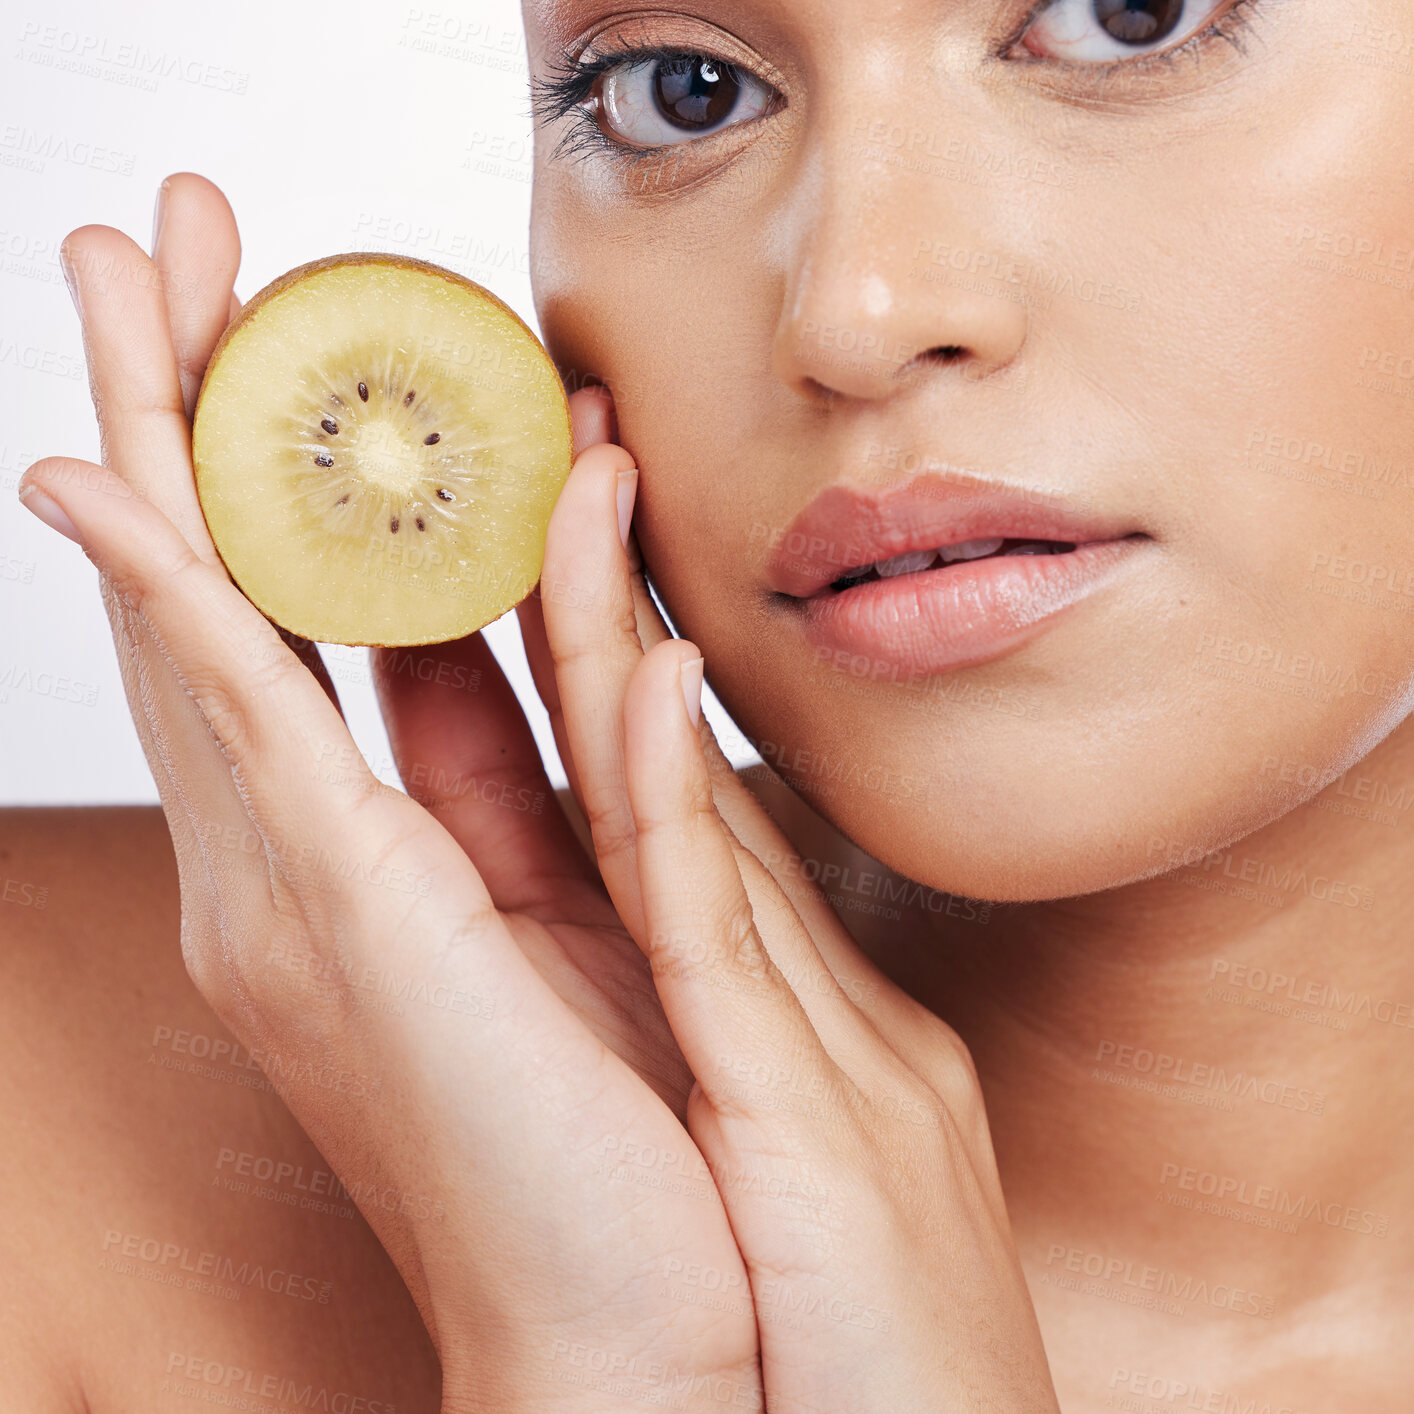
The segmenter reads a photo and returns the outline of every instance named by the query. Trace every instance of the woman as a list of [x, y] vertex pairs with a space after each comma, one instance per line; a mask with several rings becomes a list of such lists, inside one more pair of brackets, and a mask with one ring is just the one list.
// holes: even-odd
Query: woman
[[[570, 3], [525, 6], [538, 123], [531, 263], [540, 327], [572, 394], [577, 458], [550, 525], [539, 592], [516, 610], [574, 795], [542, 816], [499, 803], [548, 789], [529, 731], [481, 639], [374, 658], [400, 772], [498, 786], [407, 797], [379, 784], [356, 753], [308, 645], [282, 640], [221, 572], [192, 489], [187, 419], [206, 359], [233, 307], [236, 229], [220, 193], [191, 175], [169, 181], [151, 261], [117, 231], [86, 227], [67, 239], [108, 469], [51, 457], [26, 473], [22, 497], [96, 563], [180, 874], [181, 953], [198, 990], [362, 1210], [405, 1283], [440, 1362], [443, 1409], [1124, 1410], [1404, 1408], [1414, 1181], [1407, 803], [1412, 782], [1409, 413], [1409, 96], [1397, 0], [1055, 0], [1044, 6], [760, 2], [612, 16]], [[430, 1354], [364, 1229], [328, 1223], [290, 1249], [330, 1300], [180, 1291], [122, 1351], [47, 1357], [30, 1381], [52, 1404], [170, 1407], [218, 1389], [274, 1402], [280, 1379], [408, 1406], [429, 1400]], [[86, 1232], [64, 1289], [88, 1304], [238, 1272], [262, 1227], [186, 1242], [165, 1194], [145, 1228], [115, 1197], [98, 1252]], [[702, 671], [796, 798], [736, 779], [697, 712]], [[272, 1107], [218, 1147], [257, 1161], [299, 1141]], [[476, 694], [420, 686], [423, 658], [480, 671]]]

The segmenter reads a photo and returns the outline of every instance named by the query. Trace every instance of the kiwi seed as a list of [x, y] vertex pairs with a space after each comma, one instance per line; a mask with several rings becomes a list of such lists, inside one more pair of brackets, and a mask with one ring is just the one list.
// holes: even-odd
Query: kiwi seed
[[[559, 373], [529, 328], [489, 291], [449, 271], [404, 257], [364, 254], [328, 258], [287, 273], [248, 302], [224, 336], [206, 370], [192, 432], [197, 489], [214, 543], [234, 581], [267, 616], [290, 631], [323, 643], [413, 645], [459, 638], [497, 618], [530, 592], [539, 576], [549, 513], [569, 470], [572, 450], [567, 402]], [[419, 532], [412, 543], [399, 534], [405, 519]], [[339, 440], [337, 458], [325, 437]]]

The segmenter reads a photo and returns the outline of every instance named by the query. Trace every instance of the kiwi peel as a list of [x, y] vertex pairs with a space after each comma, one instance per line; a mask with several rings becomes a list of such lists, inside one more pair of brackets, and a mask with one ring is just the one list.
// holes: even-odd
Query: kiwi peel
[[225, 331], [208, 364], [194, 414], [192, 444], [198, 496], [214, 544], [235, 584], [276, 625], [311, 640], [352, 645], [404, 646], [452, 640], [481, 629], [526, 597], [540, 577], [548, 519], [572, 464], [569, 406], [559, 374], [537, 337], [505, 303], [477, 283], [428, 262], [383, 253], [328, 256], [288, 271], [254, 296]]

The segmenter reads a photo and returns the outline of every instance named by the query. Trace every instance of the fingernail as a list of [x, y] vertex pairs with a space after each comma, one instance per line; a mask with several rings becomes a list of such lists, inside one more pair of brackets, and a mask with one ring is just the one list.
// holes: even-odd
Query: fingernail
[[20, 502], [47, 526], [81, 546], [82, 542], [76, 527], [65, 511], [50, 497], [36, 486], [32, 485], [22, 489], [19, 494]]
[[635, 497], [638, 472], [636, 467], [619, 472], [617, 477], [616, 500], [621, 544], [627, 548], [628, 537]]
[[165, 179], [158, 189], [155, 202], [150, 253], [155, 257], [165, 214], [165, 208], [168, 194], [169, 182]]
[[686, 708], [693, 727], [697, 727], [700, 722], [702, 684], [703, 680], [703, 657], [699, 657], [680, 664], [680, 675]]
[[61, 245], [59, 258], [66, 285], [77, 313], [82, 319], [82, 312], [79, 291], [72, 262], [66, 250]]

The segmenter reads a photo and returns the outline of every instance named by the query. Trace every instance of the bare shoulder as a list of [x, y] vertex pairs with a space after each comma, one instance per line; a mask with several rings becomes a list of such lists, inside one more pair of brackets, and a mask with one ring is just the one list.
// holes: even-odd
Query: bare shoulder
[[220, 1389], [223, 1402], [281, 1409], [312, 1389], [329, 1408], [435, 1410], [440, 1382], [434, 1353], [399, 1276], [333, 1174], [248, 1055], [226, 1031], [188, 979], [180, 956], [177, 872], [164, 818], [157, 808], [0, 809], [0, 1071], [7, 1079], [0, 1102], [0, 1175], [7, 1201], [0, 1233], [0, 1357], [6, 1410], [186, 1410]]

